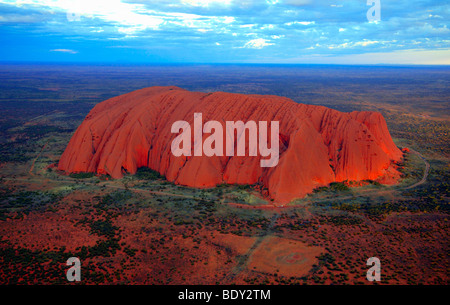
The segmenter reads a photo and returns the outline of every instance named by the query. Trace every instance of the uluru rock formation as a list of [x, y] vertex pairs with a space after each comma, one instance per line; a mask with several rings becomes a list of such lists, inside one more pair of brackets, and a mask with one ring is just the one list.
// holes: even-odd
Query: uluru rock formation
[[[375, 180], [396, 172], [392, 162], [402, 159], [402, 152], [394, 145], [382, 114], [375, 112], [358, 112], [344, 113], [321, 106], [298, 104], [287, 98], [276, 96], [248, 95], [219, 92], [213, 93], [192, 92], [176, 87], [150, 87], [109, 99], [95, 106], [75, 132], [59, 162], [58, 169], [68, 172], [93, 172], [119, 178], [126, 172], [134, 174], [139, 167], [148, 167], [157, 171], [169, 180], [178, 184], [195, 187], [213, 187], [220, 183], [239, 184], [253, 184], [258, 182], [267, 187], [269, 196], [277, 203], [285, 203], [304, 196], [315, 188], [334, 182], [346, 181]], [[224, 123], [228, 121], [279, 121], [280, 147], [279, 164], [274, 167], [260, 167], [260, 156], [186, 156], [175, 157], [171, 152], [171, 142], [178, 135], [171, 132], [171, 126], [176, 121], [183, 120], [193, 124], [195, 112], [202, 113], [204, 121], [214, 120]]]

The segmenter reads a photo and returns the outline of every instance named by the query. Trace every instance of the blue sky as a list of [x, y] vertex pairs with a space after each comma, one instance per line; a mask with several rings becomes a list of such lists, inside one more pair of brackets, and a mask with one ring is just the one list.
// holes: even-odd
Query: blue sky
[[420, 0], [380, 0], [381, 21], [369, 22], [366, 15], [370, 7], [365, 0], [167, 0], [146, 1], [142, 0], [44, 0], [40, 1], [18, 0], [14, 1], [0, 0], [0, 61], [100, 62], [149, 63], [304, 63], [339, 64], [450, 64], [450, 1]]

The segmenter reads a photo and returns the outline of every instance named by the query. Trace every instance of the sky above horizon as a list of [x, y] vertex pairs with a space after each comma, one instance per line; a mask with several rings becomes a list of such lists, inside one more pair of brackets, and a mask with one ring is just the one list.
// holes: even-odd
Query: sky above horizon
[[368, 5], [366, 0], [172, 0], [147, 1], [143, 0], [37, 0], [0, 0], [0, 61], [76, 62], [97, 63], [283, 63], [340, 64], [450, 64], [450, 2], [431, 0], [380, 0], [380, 21], [368, 21], [367, 12], [374, 4]]

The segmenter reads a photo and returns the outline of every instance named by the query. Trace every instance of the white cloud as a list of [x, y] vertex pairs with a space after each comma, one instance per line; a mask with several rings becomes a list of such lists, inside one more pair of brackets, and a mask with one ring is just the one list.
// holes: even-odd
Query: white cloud
[[198, 7], [207, 7], [211, 5], [217, 5], [226, 6], [231, 4], [232, 0], [182, 0], [181, 3], [184, 4], [185, 4]]
[[[228, 25], [234, 22], [235, 18], [231, 16], [207, 16], [188, 13], [172, 12], [164, 12], [148, 9], [145, 3], [130, 3], [119, 0], [26, 0], [16, 1], [0, 0], [0, 3], [6, 3], [21, 7], [25, 5], [29, 5], [43, 9], [51, 12], [58, 11], [65, 13], [71, 13], [80, 15], [81, 20], [92, 19], [98, 19], [116, 24], [119, 33], [127, 34], [134, 33], [148, 29], [158, 30], [164, 24], [171, 24], [184, 27], [195, 28], [207, 28], [220, 25]], [[189, 4], [195, 6], [207, 6], [211, 4], [218, 4], [223, 5], [231, 3], [231, 0], [184, 0], [183, 4]]]
[[251, 28], [255, 26], [255, 24], [243, 24], [245, 25], [240, 25], [240, 28]]
[[[252, 56], [248, 49], [262, 49], [272, 45], [266, 58], [259, 54], [258, 60], [281, 61], [302, 50], [305, 56], [316, 52], [328, 56], [421, 48], [431, 50], [448, 48], [450, 44], [448, 38], [450, 27], [444, 21], [448, 19], [447, 5], [438, 5], [432, 10], [424, 10], [423, 6], [414, 7], [412, 11], [397, 9], [405, 13], [385, 17], [380, 24], [369, 24], [365, 17], [365, 0], [353, 0], [345, 3], [341, 0], [139, 0], [0, 0], [4, 9], [0, 13], [0, 23], [5, 27], [13, 27], [33, 35], [48, 34], [49, 41], [60, 35], [66, 40], [95, 41], [100, 46], [109, 40], [126, 41], [130, 38], [129, 48], [151, 47], [158, 51], [152, 51], [161, 58], [177, 56], [172, 54], [205, 54], [197, 47], [203, 45], [206, 53], [208, 47], [217, 49], [236, 48], [248, 50], [242, 54], [229, 54], [230, 61], [235, 56], [245, 61], [245, 56]], [[67, 11], [81, 14], [81, 22], [68, 22], [65, 17]], [[209, 52], [204, 59], [216, 61], [217, 52]], [[51, 52], [64, 52], [75, 55], [76, 50], [56, 49]], [[398, 7], [392, 2], [392, 8], [408, 7], [405, 1], [398, 1]], [[169, 52], [158, 55], [160, 49], [183, 50], [183, 52]], [[60, 47], [59, 42], [49, 45], [47, 49]], [[362, 10], [360, 16], [354, 12]], [[27, 23], [38, 23], [36, 27]], [[193, 49], [188, 41], [192, 41]]]
[[59, 52], [71, 54], [76, 54], [79, 52], [74, 50], [68, 49], [53, 49], [49, 51], [54, 52]]
[[134, 34], [143, 30], [145, 30], [145, 26], [132, 26], [128, 27], [119, 27], [117, 28], [118, 32], [123, 34], [130, 35]]
[[303, 25], [306, 25], [315, 24], [315, 21], [295, 21], [293, 22], [289, 22], [284, 24], [289, 26], [297, 24]]
[[353, 42], [347, 42], [340, 44], [334, 45], [330, 45], [329, 44], [328, 49], [343, 49], [359, 47], [364, 47], [369, 46], [375, 44], [383, 43], [387, 43], [386, 41], [382, 42], [378, 41], [364, 40], [363, 41]]
[[156, 12], [148, 11], [143, 4], [135, 4], [122, 2], [121, 0], [79, 0], [75, 1], [69, 0], [22, 0], [20, 1], [0, 1], [4, 3], [13, 4], [19, 7], [26, 5], [31, 5], [35, 7], [40, 7], [47, 8], [51, 11], [56, 10], [69, 12], [78, 14], [85, 18], [99, 18], [105, 21], [120, 23], [123, 26], [139, 26], [147, 28], [156, 28], [165, 20], [154, 13]]
[[365, 46], [363, 47], [368, 46], [373, 44], [377, 44], [381, 42], [377, 41], [364, 40], [364, 41], [355, 42], [354, 45], [357, 46]]
[[5, 23], [33, 23], [37, 22], [42, 21], [42, 17], [34, 15], [22, 15], [14, 14], [10, 14], [5, 16], [0, 16], [0, 22]]
[[261, 38], [257, 38], [259, 39], [254, 39], [247, 42], [244, 46], [244, 48], [259, 49], [261, 49], [267, 46], [273, 45], [273, 43], [269, 43], [268, 40]]
[[312, 0], [284, 0], [285, 3], [289, 5], [298, 6], [302, 6], [311, 4]]

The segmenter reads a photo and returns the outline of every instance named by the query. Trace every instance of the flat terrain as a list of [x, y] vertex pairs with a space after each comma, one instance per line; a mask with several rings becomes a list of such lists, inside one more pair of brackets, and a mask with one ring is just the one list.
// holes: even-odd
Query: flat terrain
[[[449, 284], [449, 178], [450, 168], [449, 121], [450, 69], [441, 67], [244, 66], [50, 66], [1, 65], [0, 70], [0, 269], [0, 284], [67, 283], [65, 276], [67, 257], [76, 256], [82, 260], [82, 284], [121, 283], [148, 284], [373, 284], [366, 280], [367, 258], [374, 256], [381, 259], [382, 284]], [[323, 188], [282, 208], [274, 208], [255, 185], [240, 186], [224, 185], [202, 190], [174, 185], [150, 170], [142, 170], [118, 180], [86, 174], [65, 175], [54, 168], [74, 131], [95, 104], [110, 97], [152, 85], [174, 85], [191, 90], [283, 95], [297, 102], [323, 105], [343, 111], [375, 110], [384, 114], [396, 145], [410, 149], [399, 168], [404, 175], [397, 185], [384, 185], [371, 181], [342, 183]]]

